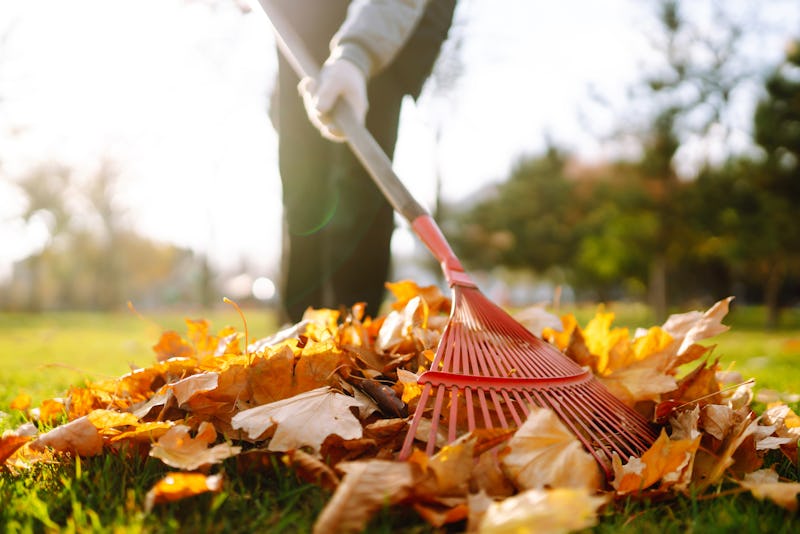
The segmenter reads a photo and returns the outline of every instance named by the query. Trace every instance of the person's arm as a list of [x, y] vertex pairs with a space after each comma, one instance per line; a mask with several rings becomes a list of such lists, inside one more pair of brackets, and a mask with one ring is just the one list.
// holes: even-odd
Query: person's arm
[[310, 80], [303, 80], [299, 86], [309, 118], [326, 138], [340, 142], [345, 139], [333, 124], [328, 116], [339, 98], [346, 99], [360, 122], [364, 123], [368, 107], [367, 90], [367, 80], [391, 62], [411, 35], [429, 0], [356, 0], [350, 4], [346, 19], [331, 41], [331, 54], [322, 67], [316, 85]]
[[331, 54], [328, 62], [341, 58], [348, 60], [360, 68], [369, 79], [391, 62], [410, 36], [419, 20], [429, 0], [355, 0], [349, 7], [346, 19], [331, 41]]

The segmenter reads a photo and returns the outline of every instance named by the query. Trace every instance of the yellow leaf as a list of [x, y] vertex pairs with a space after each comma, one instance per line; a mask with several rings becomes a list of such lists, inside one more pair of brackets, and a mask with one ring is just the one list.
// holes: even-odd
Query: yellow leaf
[[490, 504], [481, 521], [477, 531], [481, 534], [563, 534], [592, 527], [597, 523], [597, 511], [607, 500], [603, 497], [594, 496], [591, 491], [584, 488], [557, 488], [552, 490], [538, 489], [531, 489], [497, 503]]
[[222, 487], [222, 474], [208, 476], [198, 473], [170, 473], [158, 482], [148, 491], [145, 501], [145, 510], [149, 513], [155, 505], [163, 503], [176, 501], [208, 492], [219, 492]]

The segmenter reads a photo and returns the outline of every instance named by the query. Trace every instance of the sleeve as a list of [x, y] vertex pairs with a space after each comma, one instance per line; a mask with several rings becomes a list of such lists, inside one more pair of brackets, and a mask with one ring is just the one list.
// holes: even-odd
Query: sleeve
[[345, 58], [358, 66], [368, 77], [372, 77], [390, 63], [406, 42], [414, 30], [429, 0], [354, 0], [349, 6], [346, 19], [331, 41], [331, 59]]

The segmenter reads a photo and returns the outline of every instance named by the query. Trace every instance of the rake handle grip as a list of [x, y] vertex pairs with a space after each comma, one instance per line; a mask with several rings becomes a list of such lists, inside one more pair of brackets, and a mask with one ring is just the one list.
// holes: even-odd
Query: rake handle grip
[[[348, 145], [370, 175], [376, 185], [396, 212], [401, 215], [411, 224], [412, 228], [441, 264], [449, 285], [475, 286], [456, 257], [438, 226], [426, 209], [414, 198], [392, 168], [392, 162], [371, 134], [357, 119], [350, 106], [341, 98], [333, 108], [332, 117], [336, 125], [344, 134]], [[308, 77], [318, 79], [320, 70], [319, 66], [290, 22], [281, 11], [275, 0], [259, 0], [261, 5], [273, 27], [278, 47], [300, 79]]]

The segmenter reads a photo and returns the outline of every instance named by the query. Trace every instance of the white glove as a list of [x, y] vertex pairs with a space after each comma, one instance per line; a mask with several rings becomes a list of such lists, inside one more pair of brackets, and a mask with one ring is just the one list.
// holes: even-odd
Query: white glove
[[312, 78], [303, 78], [298, 87], [303, 97], [304, 103], [309, 119], [325, 138], [338, 142], [343, 142], [345, 138], [343, 134], [333, 123], [330, 115], [338, 99], [342, 98], [348, 102], [360, 124], [364, 125], [368, 105], [366, 76], [354, 63], [342, 58], [326, 61], [320, 72], [319, 80], [316, 84]]

